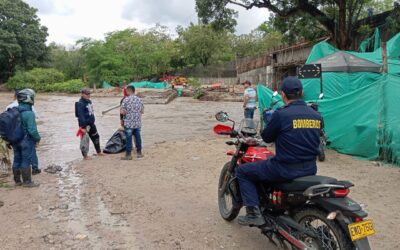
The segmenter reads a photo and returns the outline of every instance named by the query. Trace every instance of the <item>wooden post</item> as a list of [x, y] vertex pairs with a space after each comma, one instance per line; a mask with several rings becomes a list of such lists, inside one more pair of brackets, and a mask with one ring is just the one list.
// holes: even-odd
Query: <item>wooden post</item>
[[386, 42], [382, 42], [381, 46], [382, 50], [382, 57], [383, 69], [383, 73], [388, 73], [388, 67], [387, 50]]

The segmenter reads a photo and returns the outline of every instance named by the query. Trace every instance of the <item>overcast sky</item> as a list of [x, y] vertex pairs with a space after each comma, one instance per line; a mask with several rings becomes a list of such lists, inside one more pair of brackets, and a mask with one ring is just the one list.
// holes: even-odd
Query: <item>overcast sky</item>
[[[197, 23], [197, 17], [195, 9], [195, 0], [86, 0], [23, 0], [38, 10], [38, 14], [41, 20], [41, 23], [49, 29], [49, 34], [48, 41], [68, 45], [73, 45], [75, 41], [83, 37], [88, 37], [98, 39], [102, 39], [105, 33], [126, 28], [148, 29], [158, 23], [168, 27], [172, 33], [177, 25], [188, 26], [190, 22]], [[267, 10], [254, 9], [247, 11], [243, 8], [235, 7], [239, 12], [238, 24], [236, 28], [238, 34], [248, 33], [255, 28], [261, 23], [267, 19]]]

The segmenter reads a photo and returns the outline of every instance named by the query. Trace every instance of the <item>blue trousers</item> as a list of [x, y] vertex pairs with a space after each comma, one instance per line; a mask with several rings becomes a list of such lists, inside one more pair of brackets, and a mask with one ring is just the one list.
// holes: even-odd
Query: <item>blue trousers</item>
[[310, 175], [315, 175], [317, 170], [316, 164], [300, 168], [292, 168], [286, 167], [280, 164], [273, 160], [266, 160], [240, 165], [236, 170], [236, 174], [239, 184], [244, 207], [245, 206], [259, 206], [259, 198], [257, 190], [257, 182], [280, 182], [297, 178]]
[[34, 145], [32, 150], [32, 154], [31, 161], [32, 159], [31, 165], [33, 170], [35, 169], [39, 169], [39, 166], [37, 154], [35, 145]]
[[132, 152], [132, 137], [134, 137], [135, 141], [136, 148], [137, 152], [141, 152], [142, 148], [142, 144], [140, 132], [141, 132], [141, 129], [139, 128], [125, 128], [126, 142], [126, 152], [128, 153]]
[[255, 110], [255, 108], [245, 108], [244, 111], [244, 117], [246, 118], [253, 119]]
[[35, 147], [35, 143], [31, 138], [27, 137], [25, 137], [22, 141], [15, 145], [13, 145], [14, 158], [13, 165], [13, 169], [15, 170], [25, 168], [30, 168], [31, 164], [32, 164], [33, 148]]

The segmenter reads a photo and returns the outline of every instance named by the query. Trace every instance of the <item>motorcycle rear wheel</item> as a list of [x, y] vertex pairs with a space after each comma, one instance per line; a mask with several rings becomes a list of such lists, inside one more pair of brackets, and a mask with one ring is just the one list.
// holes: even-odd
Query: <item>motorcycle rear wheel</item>
[[327, 213], [319, 209], [315, 208], [306, 208], [301, 210], [294, 215], [294, 220], [303, 226], [313, 231], [317, 234], [320, 241], [322, 245], [321, 249], [328, 250], [349, 250], [354, 249], [354, 245], [349, 238], [336, 221], [327, 219]]
[[238, 215], [241, 208], [241, 206], [237, 205], [234, 201], [232, 195], [228, 189], [226, 187], [226, 190], [222, 190], [222, 187], [228, 185], [226, 184], [230, 179], [228, 175], [227, 177], [227, 172], [229, 168], [231, 163], [229, 162], [224, 165], [224, 166], [221, 171], [219, 179], [218, 190], [218, 204], [220, 213], [222, 218], [228, 221], [231, 221], [235, 219]]

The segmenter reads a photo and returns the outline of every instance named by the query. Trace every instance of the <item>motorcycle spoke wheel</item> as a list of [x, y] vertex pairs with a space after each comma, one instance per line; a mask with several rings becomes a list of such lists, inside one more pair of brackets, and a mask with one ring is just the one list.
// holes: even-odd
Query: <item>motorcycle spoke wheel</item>
[[334, 233], [329, 227], [328, 225], [318, 218], [314, 218], [308, 217], [304, 222], [304, 226], [308, 229], [312, 230], [314, 233], [318, 235], [321, 241], [323, 249], [331, 250], [335, 250], [340, 249], [337, 245], [338, 240]]
[[[227, 173], [229, 166], [230, 163], [226, 163], [221, 172], [219, 181], [218, 190], [218, 200], [219, 210], [222, 217], [224, 219], [228, 221], [231, 221], [236, 218], [239, 213], [241, 207], [237, 206], [234, 205], [234, 201], [232, 195], [227, 187], [227, 183], [228, 183], [230, 179]], [[236, 193], [236, 191], [233, 187], [232, 191]], [[223, 190], [223, 187], [225, 187], [225, 190]]]
[[316, 234], [318, 238], [319, 243], [322, 249], [327, 250], [343, 250], [354, 249], [354, 245], [349, 238], [336, 221], [332, 220], [328, 220], [326, 217], [326, 213], [318, 209], [310, 208], [302, 210], [295, 214], [294, 218], [298, 223]]

